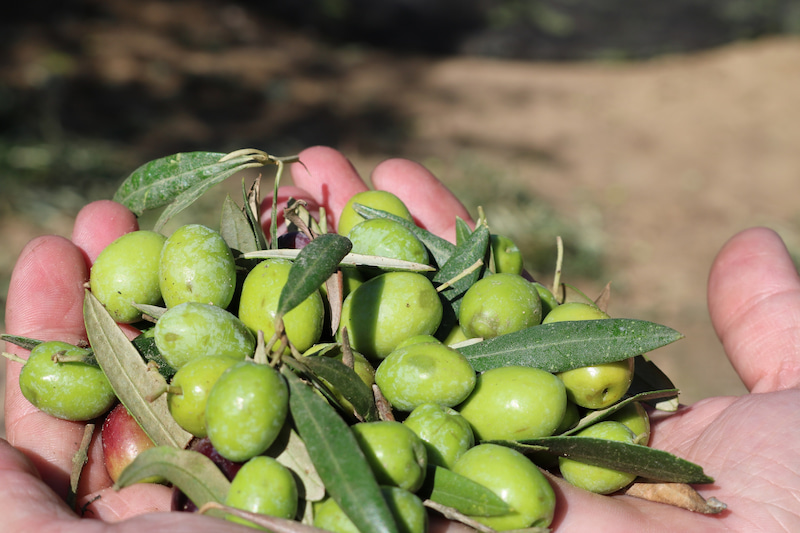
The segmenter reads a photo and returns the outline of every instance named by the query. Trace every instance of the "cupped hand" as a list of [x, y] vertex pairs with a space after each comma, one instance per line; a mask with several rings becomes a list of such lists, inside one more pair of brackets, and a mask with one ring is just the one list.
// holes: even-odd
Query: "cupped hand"
[[[714, 496], [729, 506], [721, 515], [707, 516], [626, 496], [605, 497], [584, 492], [552, 477], [559, 499], [553, 528], [557, 531], [715, 531], [800, 531], [800, 453], [794, 443], [800, 436], [800, 418], [795, 414], [800, 378], [800, 280], [789, 255], [777, 234], [765, 229], [751, 229], [736, 236], [723, 246], [710, 273], [708, 298], [712, 321], [731, 361], [752, 395], [708, 399], [653, 421], [652, 445], [702, 465], [717, 483], [697, 488], [705, 497]], [[161, 532], [249, 531], [231, 524], [193, 514], [161, 512], [169, 509], [169, 489], [155, 485], [137, 485], [115, 492], [106, 473], [96, 433], [78, 495], [87, 515], [101, 520], [82, 520], [63, 502], [68, 490], [72, 457], [82, 439], [84, 424], [58, 420], [36, 410], [20, 393], [18, 385], [19, 363], [7, 363], [6, 416], [7, 441], [0, 442], [0, 532], [45, 530], [82, 531], [88, 528]], [[6, 314], [7, 333], [48, 340], [85, 341], [82, 317], [84, 287], [91, 263], [112, 239], [137, 227], [135, 217], [122, 206], [108, 201], [89, 204], [76, 219], [72, 240], [49, 236], [35, 239], [22, 252], [11, 279]], [[468, 211], [422, 165], [394, 158], [377, 165], [371, 176], [373, 188], [391, 191], [405, 202], [418, 225], [453, 241], [455, 216], [468, 220]], [[282, 192], [307, 201], [311, 208], [324, 205], [334, 226], [347, 198], [368, 187], [340, 152], [317, 146], [300, 153], [303, 164], [291, 165], [295, 188]], [[457, 524], [436, 523], [437, 530], [464, 530]], [[8, 344], [7, 350], [26, 357], [25, 351]]]

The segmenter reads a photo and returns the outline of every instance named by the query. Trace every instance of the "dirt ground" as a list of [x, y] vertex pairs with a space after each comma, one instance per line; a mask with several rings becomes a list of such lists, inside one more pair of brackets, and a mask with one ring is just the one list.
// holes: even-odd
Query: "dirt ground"
[[[753, 225], [767, 225], [779, 231], [793, 252], [800, 250], [800, 212], [796, 198], [800, 157], [800, 40], [775, 39], [632, 64], [572, 63], [527, 63], [463, 57], [440, 59], [389, 56], [383, 53], [344, 52], [335, 58], [338, 75], [323, 82], [313, 75], [300, 73], [283, 81], [289, 104], [248, 119], [245, 126], [252, 133], [272, 128], [296, 108], [333, 107], [345, 118], [349, 111], [390, 108], [404, 128], [402, 137], [385, 130], [382, 144], [355, 135], [337, 137], [335, 143], [366, 175], [374, 163], [388, 156], [405, 156], [424, 162], [452, 187], [470, 197], [478, 167], [491, 188], [518, 190], [544, 201], [559, 216], [581, 230], [589, 245], [601, 250], [605, 261], [603, 278], [580, 286], [588, 295], [598, 294], [607, 280], [613, 284], [611, 315], [652, 320], [680, 330], [687, 338], [650, 354], [682, 390], [683, 401], [689, 403], [704, 397], [746, 392], [727, 363], [710, 325], [705, 304], [706, 273], [718, 248], [737, 231]], [[43, 233], [68, 234], [70, 208], [34, 222], [30, 218], [4, 217], [0, 225], [3, 277], [6, 281], [14, 258], [30, 238]], [[98, 30], [93, 42], [116, 59], [102, 62], [103, 72], [118, 79], [135, 74], [136, 62], [159, 45], [131, 32], [128, 40]], [[231, 54], [222, 68], [241, 71], [241, 83], [259, 83], [282, 69], [288, 61], [277, 46], [260, 52]], [[196, 117], [183, 115], [167, 118], [145, 143], [152, 149], [171, 136], [185, 136], [209, 143], [226, 132], [209, 132]], [[488, 211], [494, 230], [520, 233], [537, 214], [520, 204]], [[309, 56], [320, 52], [303, 39], [291, 43], [292, 54]], [[181, 65], [208, 73], [210, 63], [197, 54]], [[492, 199], [469, 200], [470, 207]], [[166, 53], [167, 61], [180, 61]]]

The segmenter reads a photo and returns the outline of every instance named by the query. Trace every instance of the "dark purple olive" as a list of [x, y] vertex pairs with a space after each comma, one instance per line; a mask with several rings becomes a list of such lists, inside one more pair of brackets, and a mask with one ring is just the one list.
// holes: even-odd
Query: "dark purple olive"
[[[212, 460], [228, 479], [232, 480], [241, 467], [243, 463], [231, 461], [221, 456], [213, 446], [208, 438], [206, 437], [199, 439], [195, 439], [187, 449], [201, 453]], [[172, 511], [195, 512], [198, 510], [197, 506], [179, 489], [176, 486], [173, 490], [171, 507]]]
[[279, 249], [301, 249], [310, 242], [310, 238], [305, 234], [299, 231], [291, 231], [293, 232], [288, 232], [279, 236], [277, 240]]

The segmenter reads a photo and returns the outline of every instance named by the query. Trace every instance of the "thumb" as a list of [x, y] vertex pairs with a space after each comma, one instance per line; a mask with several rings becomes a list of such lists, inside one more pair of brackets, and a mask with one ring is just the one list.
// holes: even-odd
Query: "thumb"
[[737, 234], [724, 245], [712, 265], [708, 288], [708, 304], [712, 323], [734, 368], [751, 392], [764, 392], [796, 387], [800, 382], [800, 278], [786, 247], [776, 232], [765, 228], [752, 228]]

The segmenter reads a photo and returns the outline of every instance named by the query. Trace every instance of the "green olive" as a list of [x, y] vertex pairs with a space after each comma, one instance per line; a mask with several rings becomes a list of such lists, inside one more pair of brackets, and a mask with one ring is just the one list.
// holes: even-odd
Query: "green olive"
[[48, 341], [40, 344], [33, 348], [19, 375], [19, 386], [24, 397], [40, 410], [58, 418], [75, 421], [84, 421], [93, 419], [108, 412], [116, 402], [116, 396], [108, 380], [102, 370], [97, 366], [81, 362], [56, 362], [54, 356], [81, 358], [87, 355], [87, 350], [59, 341]]
[[338, 334], [341, 339], [342, 328], [347, 328], [352, 347], [371, 359], [383, 359], [391, 353], [399, 343], [410, 337], [418, 335], [431, 335], [436, 331], [441, 321], [443, 309], [439, 296], [429, 279], [420, 274], [412, 272], [388, 272], [371, 279], [360, 286], [344, 300]]
[[[292, 263], [284, 259], [268, 259], [262, 261], [251, 270], [245, 280], [242, 288], [238, 314], [240, 319], [255, 333], [262, 330], [267, 341], [275, 334], [275, 322], [280, 294], [287, 282]], [[283, 316], [284, 329], [289, 340], [300, 352], [305, 352], [319, 340], [321, 336], [325, 314], [324, 303], [317, 289], [302, 302]]]
[[383, 394], [393, 407], [401, 411], [409, 412], [424, 403], [436, 403], [450, 408], [460, 403], [472, 392], [476, 382], [476, 373], [465, 357], [457, 351], [438, 342], [426, 342], [413, 344], [394, 350], [377, 366], [375, 380]]
[[91, 268], [90, 281], [90, 288], [92, 292], [116, 321], [120, 323], [132, 323], [141, 319], [142, 312], [132, 305], [133, 303], [151, 305], [160, 304], [162, 297], [159, 282], [159, 267], [161, 252], [167, 238], [157, 232], [141, 230], [122, 235], [106, 247], [99, 255]]
[[245, 461], [264, 452], [275, 440], [283, 426], [288, 412], [288, 386], [278, 371], [268, 365], [255, 363], [248, 360], [238, 363], [224, 372], [213, 386], [207, 400], [205, 414], [207, 435], [213, 445], [223, 457], [232, 461]]
[[355, 211], [353, 205], [358, 204], [388, 212], [407, 220], [413, 222], [411, 215], [404, 203], [395, 195], [386, 191], [378, 190], [371, 190], [358, 193], [352, 196], [347, 202], [340, 215], [337, 226], [337, 231], [340, 235], [347, 236], [352, 228], [357, 224], [366, 219]]
[[[226, 505], [246, 511], [287, 519], [293, 519], [297, 513], [298, 503], [298, 488], [293, 473], [275, 459], [271, 457], [261, 455], [254, 457], [246, 462], [236, 474], [232, 481], [225, 500]], [[229, 514], [227, 519], [251, 526], [251, 522]]]
[[[609, 494], [617, 491], [628, 485], [636, 478], [635, 474], [615, 470], [601, 466], [591, 465], [563, 457], [559, 457], [559, 465], [562, 476], [571, 484], [594, 493]], [[577, 437], [589, 437], [630, 443], [634, 443], [635, 436], [629, 428], [620, 422], [607, 420], [596, 423], [577, 433]]]
[[225, 309], [231, 301], [236, 287], [236, 275], [234, 257], [229, 247], [219, 233], [205, 226], [197, 224], [188, 224], [177, 229], [166, 241], [161, 253], [159, 274], [160, 278], [160, 287], [166, 307], [172, 307], [185, 302], [197, 302], [215, 305]]
[[189, 362], [198, 358], [210, 355], [224, 356], [240, 360], [252, 355], [255, 349], [255, 338], [251, 332], [237, 316], [217, 306], [195, 302], [186, 302], [167, 309], [154, 326], [154, 338], [159, 352], [169, 365], [177, 370]]
[[488, 275], [478, 281], [467, 290], [463, 297], [459, 312], [459, 322], [465, 334], [470, 337], [490, 338], [524, 329], [540, 323], [542, 308], [538, 292], [531, 282], [516, 274], [501, 274]]

